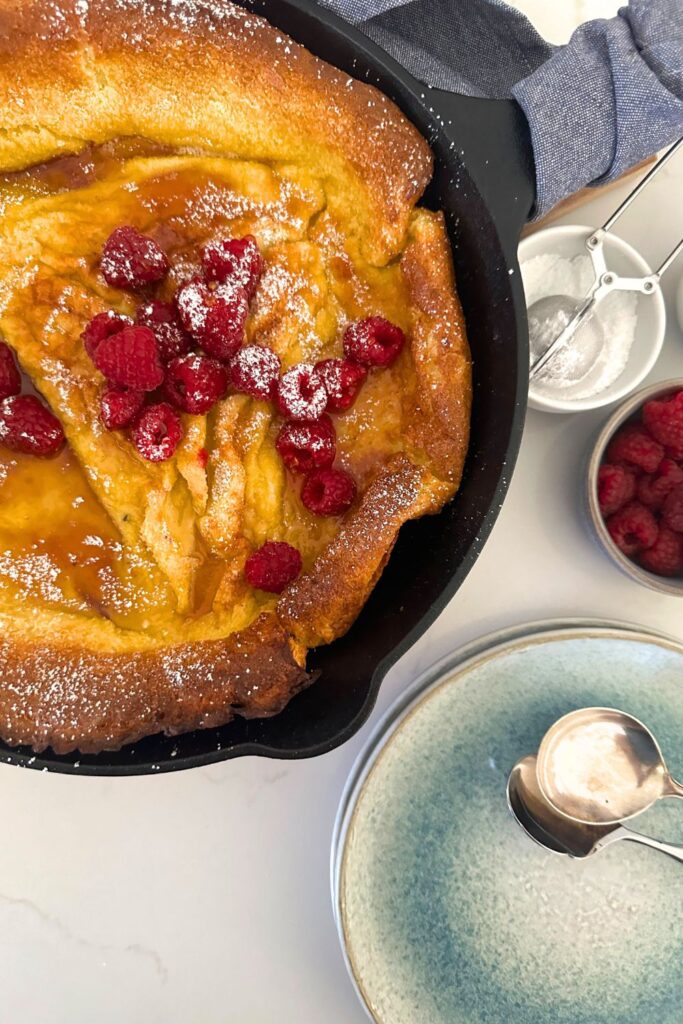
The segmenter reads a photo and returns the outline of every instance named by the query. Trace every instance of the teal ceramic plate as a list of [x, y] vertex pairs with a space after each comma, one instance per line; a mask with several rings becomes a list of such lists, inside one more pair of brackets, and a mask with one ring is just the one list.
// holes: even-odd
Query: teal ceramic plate
[[[635, 715], [655, 731], [673, 775], [683, 779], [683, 645], [633, 629], [584, 623], [539, 625], [484, 641], [433, 670], [391, 711], [354, 772], [340, 811], [333, 857], [335, 910], [349, 970], [371, 1017], [381, 1024], [680, 1024], [683, 1020], [683, 866], [654, 851], [623, 842], [588, 860], [578, 861], [544, 852], [525, 836], [506, 808], [507, 774], [519, 756], [536, 751], [544, 732], [559, 717], [580, 706], [615, 706]], [[683, 802], [669, 799], [635, 821], [634, 827], [671, 842], [683, 843]]]

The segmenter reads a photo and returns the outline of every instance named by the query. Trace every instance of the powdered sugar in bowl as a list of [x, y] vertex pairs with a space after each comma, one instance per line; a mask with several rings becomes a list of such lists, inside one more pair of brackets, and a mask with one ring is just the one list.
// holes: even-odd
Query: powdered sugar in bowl
[[[658, 288], [656, 293], [647, 296], [634, 292], [615, 291], [604, 298], [589, 321], [580, 328], [566, 348], [560, 349], [537, 378], [530, 381], [529, 406], [542, 411], [570, 413], [608, 405], [629, 394], [650, 372], [660, 353], [665, 333], [665, 306]], [[594, 281], [594, 273], [585, 243], [594, 230], [588, 226], [573, 225], [545, 229], [526, 238], [519, 247], [519, 259], [530, 318], [532, 356], [537, 358], [573, 315], [573, 304], [579, 305]], [[622, 276], [643, 277], [651, 273], [651, 268], [635, 249], [612, 232], [604, 240], [605, 259], [609, 269]], [[555, 318], [546, 318], [541, 331], [534, 321], [535, 313], [545, 305], [541, 300], [553, 295], [566, 297]]]

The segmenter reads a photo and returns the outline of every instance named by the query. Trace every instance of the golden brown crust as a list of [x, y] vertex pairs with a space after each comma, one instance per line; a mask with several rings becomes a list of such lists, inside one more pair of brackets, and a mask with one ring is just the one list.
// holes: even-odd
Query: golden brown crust
[[414, 215], [408, 242], [401, 263], [411, 299], [411, 345], [415, 384], [411, 401], [406, 404], [406, 434], [414, 444], [413, 455], [420, 462], [425, 459], [433, 475], [459, 485], [469, 441], [471, 406], [471, 364], [462, 309], [457, 295], [443, 215], [420, 210]]
[[176, 146], [196, 146], [225, 153], [248, 153], [255, 160], [301, 163], [329, 184], [328, 199], [332, 207], [344, 211], [345, 221], [356, 211], [355, 228], [369, 259], [380, 264], [395, 256], [402, 244], [411, 210], [431, 177], [432, 157], [426, 142], [383, 94], [327, 65], [261, 19], [224, 0], [92, 0], [88, 5], [75, 0], [46, 3], [41, 0], [4, 0], [0, 5], [0, 169], [15, 169], [116, 137], [134, 135]]
[[416, 466], [405, 455], [396, 455], [377, 475], [354, 510], [348, 514], [337, 534], [317, 560], [312, 570], [292, 583], [281, 598], [277, 610], [281, 622], [300, 641], [308, 647], [331, 642], [349, 629], [378, 579], [395, 543], [400, 526], [405, 522], [441, 507], [451, 492], [450, 487], [433, 479], [427, 470]]
[[[432, 160], [426, 143], [385, 96], [323, 64], [262, 21], [220, 0], [211, 3], [141, 0], [66, 1], [61, 5], [0, 0], [0, 169], [14, 169], [117, 136], [137, 135], [176, 147], [189, 146], [283, 164], [301, 164], [324, 184], [327, 210], [348, 231], [351, 243], [367, 261], [381, 267], [398, 256], [410, 303], [410, 340], [402, 408], [405, 451], [378, 468], [357, 505], [310, 569], [284, 592], [276, 609], [226, 639], [156, 649], [100, 653], [39, 637], [6, 639], [0, 646], [0, 735], [10, 743], [88, 752], [112, 748], [161, 730], [170, 734], [227, 723], [236, 714], [246, 717], [273, 715], [310, 680], [303, 667], [306, 648], [341, 636], [356, 618], [387, 561], [402, 522], [440, 509], [457, 489], [467, 448], [471, 391], [469, 358], [462, 314], [455, 292], [448, 244], [442, 216], [413, 208], [429, 178]], [[202, 523], [216, 532], [212, 517], [226, 510], [209, 507]]]
[[3, 684], [0, 688], [0, 733], [10, 745], [28, 744], [38, 752], [49, 746], [59, 755], [78, 749], [84, 753], [115, 749], [149, 734], [161, 732], [172, 735], [195, 729], [224, 725], [237, 714], [243, 717], [264, 717], [276, 714], [312, 679], [296, 661], [288, 635], [272, 614], [261, 616], [251, 627], [223, 640], [182, 646], [159, 652], [120, 655], [2, 641], [0, 647]]

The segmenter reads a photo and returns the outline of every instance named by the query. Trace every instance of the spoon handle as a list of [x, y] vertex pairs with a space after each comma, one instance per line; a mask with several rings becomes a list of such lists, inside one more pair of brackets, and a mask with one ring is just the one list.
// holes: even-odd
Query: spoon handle
[[669, 776], [667, 783], [667, 788], [663, 796], [671, 796], [683, 798], [683, 786], [674, 779]]
[[606, 836], [604, 840], [600, 840], [596, 843], [594, 848], [595, 852], [614, 841], [623, 840], [638, 843], [656, 850], [665, 854], [682, 863], [683, 863], [683, 847], [681, 847], [661, 842], [650, 837], [621, 826], [613, 832]]

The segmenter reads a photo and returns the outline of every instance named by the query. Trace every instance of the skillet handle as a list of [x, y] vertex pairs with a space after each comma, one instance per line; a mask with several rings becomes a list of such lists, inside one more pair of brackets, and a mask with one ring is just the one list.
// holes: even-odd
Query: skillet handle
[[457, 152], [463, 152], [468, 168], [493, 217], [509, 265], [514, 265], [521, 231], [533, 207], [535, 199], [535, 175], [532, 146], [527, 121], [517, 101], [475, 98], [433, 89], [427, 93], [427, 100], [442, 120], [445, 133], [450, 137]]

